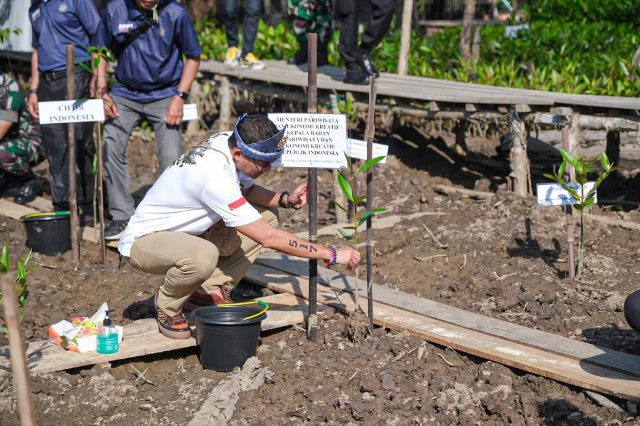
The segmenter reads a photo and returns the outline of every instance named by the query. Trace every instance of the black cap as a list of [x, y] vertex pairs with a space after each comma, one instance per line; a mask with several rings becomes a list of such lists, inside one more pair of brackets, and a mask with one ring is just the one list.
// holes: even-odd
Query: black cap
[[103, 326], [110, 326], [112, 323], [110, 318], [109, 317], [109, 311], [108, 309], [105, 313], [105, 319], [103, 321]]

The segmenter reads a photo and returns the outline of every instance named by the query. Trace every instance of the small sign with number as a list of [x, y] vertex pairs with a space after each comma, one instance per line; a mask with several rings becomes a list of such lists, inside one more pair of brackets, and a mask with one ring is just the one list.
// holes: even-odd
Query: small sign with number
[[[537, 199], [539, 207], [540, 206], [571, 205], [575, 204], [576, 202], [569, 192], [563, 188], [560, 184], [554, 183], [536, 184], [537, 192]], [[584, 187], [584, 195], [586, 196], [593, 187], [595, 182], [587, 182]], [[570, 184], [577, 192], [579, 195], [581, 192], [581, 185], [577, 184]], [[594, 203], [597, 203], [597, 192], [594, 196]]]

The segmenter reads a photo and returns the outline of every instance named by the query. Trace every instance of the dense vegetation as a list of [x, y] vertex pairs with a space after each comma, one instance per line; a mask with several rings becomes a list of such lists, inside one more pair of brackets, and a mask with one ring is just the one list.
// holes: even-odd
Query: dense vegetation
[[[492, 85], [575, 93], [622, 96], [637, 96], [640, 91], [640, 79], [633, 79], [632, 60], [639, 43], [640, 16], [632, 12], [640, 9], [640, 0], [621, 0], [617, 2], [603, 2], [599, 0], [539, 0], [530, 7], [528, 28], [519, 31], [516, 38], [508, 37], [503, 25], [482, 26], [480, 57], [475, 67], [463, 61], [459, 54], [460, 28], [450, 28], [427, 38], [416, 30], [412, 35], [408, 68], [411, 75]], [[275, 26], [268, 26], [261, 22], [256, 48], [258, 57], [269, 59], [286, 59], [292, 57], [297, 49], [297, 43], [290, 24], [284, 21]], [[205, 58], [222, 60], [226, 47], [226, 39], [222, 27], [211, 21], [197, 23]], [[400, 41], [400, 32], [395, 22], [390, 32], [374, 53], [375, 62], [382, 71], [396, 72]], [[339, 66], [343, 65], [337, 51], [338, 32], [335, 30], [330, 47], [330, 63]]]

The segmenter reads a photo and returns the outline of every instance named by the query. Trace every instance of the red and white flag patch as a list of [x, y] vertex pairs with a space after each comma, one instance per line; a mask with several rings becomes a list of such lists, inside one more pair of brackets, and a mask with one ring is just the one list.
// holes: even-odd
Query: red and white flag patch
[[228, 206], [230, 210], [234, 210], [242, 206], [247, 202], [246, 198], [242, 197], [237, 200], [229, 204], [228, 205]]

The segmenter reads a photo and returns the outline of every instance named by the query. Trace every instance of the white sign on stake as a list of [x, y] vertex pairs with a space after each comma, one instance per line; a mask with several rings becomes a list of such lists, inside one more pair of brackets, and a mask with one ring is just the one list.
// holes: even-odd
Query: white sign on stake
[[[537, 199], [539, 207], [540, 206], [571, 205], [575, 204], [575, 200], [568, 191], [563, 188], [559, 183], [542, 183], [536, 185]], [[587, 195], [592, 188], [595, 182], [587, 182], [584, 187], [584, 194]], [[577, 184], [571, 184], [580, 195], [581, 188], [580, 190], [581, 185]], [[594, 196], [594, 203], [597, 203], [597, 192]]]
[[269, 119], [275, 123], [278, 128], [287, 127], [286, 135], [287, 140], [282, 157], [272, 164], [276, 167], [325, 168], [341, 168], [346, 167], [346, 160], [344, 153], [347, 149], [347, 135], [346, 120], [344, 115], [336, 114], [275, 113], [268, 115]]
[[[363, 160], [367, 160], [367, 144], [365, 141], [349, 138], [348, 139], [347, 144], [347, 148], [346, 152], [349, 157]], [[372, 159], [380, 156], [386, 157], [378, 164], [382, 164], [386, 163], [388, 151], [388, 146], [383, 144], [373, 143], [372, 148]]]
[[197, 104], [193, 103], [188, 103], [190, 104], [184, 104], [183, 109], [183, 121], [197, 120], [198, 119]]
[[78, 101], [74, 100], [62, 101], [38, 102], [39, 117], [40, 125], [65, 123], [88, 122], [105, 121], [103, 101], [100, 99], [89, 99]]

